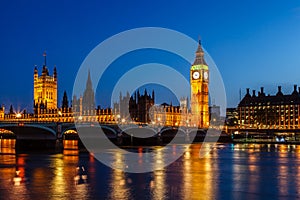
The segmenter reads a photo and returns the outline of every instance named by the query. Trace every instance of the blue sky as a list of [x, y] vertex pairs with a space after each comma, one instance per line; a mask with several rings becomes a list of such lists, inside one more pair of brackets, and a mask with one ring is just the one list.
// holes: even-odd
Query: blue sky
[[[201, 35], [203, 46], [210, 54], [219, 68], [224, 81], [227, 94], [228, 107], [237, 106], [239, 99], [239, 91], [241, 87], [243, 95], [246, 87], [258, 90], [260, 86], [265, 86], [266, 93], [275, 93], [278, 85], [283, 85], [283, 92], [291, 92], [293, 83], [300, 85], [300, 60], [299, 56], [300, 48], [300, 2], [296, 0], [284, 1], [261, 1], [255, 0], [233, 1], [218, 1], [214, 0], [206, 1], [141, 1], [137, 0], [125, 1], [91, 1], [87, 3], [82, 1], [9, 1], [5, 0], [0, 2], [0, 62], [1, 72], [0, 85], [1, 89], [0, 102], [8, 108], [10, 104], [19, 109], [32, 109], [33, 83], [33, 70], [35, 64], [39, 66], [43, 64], [42, 54], [46, 49], [48, 65], [51, 72], [55, 64], [58, 68], [59, 88], [59, 104], [65, 89], [70, 97], [75, 76], [82, 62], [91, 50], [101, 42], [109, 37], [122, 31], [134, 28], [152, 26], [169, 28], [183, 33], [197, 40], [199, 34]], [[107, 101], [103, 100], [104, 108]]]

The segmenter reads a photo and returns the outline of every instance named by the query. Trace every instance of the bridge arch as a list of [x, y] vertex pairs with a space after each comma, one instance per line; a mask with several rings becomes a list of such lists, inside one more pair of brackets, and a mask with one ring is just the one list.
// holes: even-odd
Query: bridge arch
[[148, 127], [129, 127], [125, 128], [125, 129], [121, 131], [121, 135], [123, 135], [128, 134], [126, 135], [142, 138], [146, 138], [154, 136], [158, 133], [157, 132], [155, 129]]
[[206, 133], [204, 129], [198, 129], [194, 128], [189, 130], [188, 131], [189, 134], [193, 134], [202, 136], [206, 136]]
[[[68, 128], [63, 129], [62, 134], [63, 136], [67, 131], [72, 130], [76, 131], [77, 135], [78, 133], [77, 127], [78, 128], [88, 128], [86, 129], [91, 128], [98, 128], [98, 126], [93, 126], [90, 124], [79, 124], [75, 126], [76, 125], [74, 125], [70, 127], [66, 127]], [[100, 125], [100, 126], [106, 135], [108, 135], [112, 137], [118, 136], [117, 135], [117, 131], [114, 129], [108, 126], [102, 125]], [[106, 131], [107, 130], [109, 131]]]
[[15, 124], [0, 124], [0, 128], [11, 131], [15, 134], [17, 139], [56, 139], [56, 131], [46, 126], [41, 125], [37, 124], [21, 124], [23, 125]]

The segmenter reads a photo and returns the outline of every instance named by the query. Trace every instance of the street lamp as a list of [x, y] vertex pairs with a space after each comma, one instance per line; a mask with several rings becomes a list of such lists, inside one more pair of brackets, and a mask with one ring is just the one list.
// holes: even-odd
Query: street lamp
[[157, 118], [158, 124], [159, 127], [161, 124], [161, 118], [159, 117]]
[[17, 114], [16, 112], [17, 123], [19, 127], [20, 123], [19, 125], [19, 120], [22, 116], [22, 114], [18, 112]]
[[17, 119], [21, 118], [22, 114], [20, 113], [16, 113], [16, 117]]
[[62, 114], [62, 112], [60, 111], [58, 111], [58, 121], [60, 121]]

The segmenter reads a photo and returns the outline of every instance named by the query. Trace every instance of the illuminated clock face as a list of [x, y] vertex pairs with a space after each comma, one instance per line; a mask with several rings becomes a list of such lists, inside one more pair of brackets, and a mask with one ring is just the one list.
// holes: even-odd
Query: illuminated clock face
[[208, 72], [204, 72], [203, 77], [204, 75], [204, 79], [208, 79]]
[[193, 71], [192, 77], [193, 75], [193, 79], [199, 79], [200, 75], [201, 74], [197, 71], [195, 71], [194, 73]]

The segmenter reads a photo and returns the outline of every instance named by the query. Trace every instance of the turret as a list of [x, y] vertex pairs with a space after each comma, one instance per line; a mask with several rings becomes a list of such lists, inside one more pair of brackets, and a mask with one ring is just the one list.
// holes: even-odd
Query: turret
[[299, 94], [297, 90], [297, 85], [294, 85], [294, 91], [292, 92], [292, 96], [293, 95], [297, 96]]
[[57, 71], [56, 66], [54, 67], [53, 76], [55, 81], [57, 81]]
[[252, 90], [252, 97], [256, 97], [256, 91], [254, 90]]
[[37, 81], [38, 77], [38, 71], [36, 66], [35, 65], [34, 72], [34, 81]]
[[152, 91], [152, 96], [153, 102], [155, 99], [155, 94], [153, 89]]
[[283, 95], [283, 94], [281, 90], [281, 86], [278, 86], [278, 91], [276, 95], [279, 96], [279, 95]]
[[69, 103], [66, 91], [64, 91], [64, 93], [62, 103], [62, 107], [63, 109], [67, 109], [69, 107]]
[[245, 97], [251, 97], [250, 93], [250, 89], [248, 88], [246, 88], [246, 93]]
[[119, 101], [121, 104], [122, 98], [122, 92], [120, 92], [119, 97]]
[[139, 100], [140, 97], [140, 93], [138, 89], [137, 94]]

